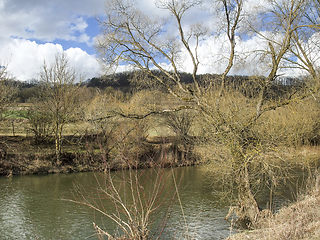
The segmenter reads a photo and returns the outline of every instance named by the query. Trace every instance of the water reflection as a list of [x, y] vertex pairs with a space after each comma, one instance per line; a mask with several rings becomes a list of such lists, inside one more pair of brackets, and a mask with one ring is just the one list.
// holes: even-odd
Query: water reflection
[[228, 211], [229, 207], [220, 203], [220, 198], [215, 195], [212, 183], [203, 173], [202, 167], [193, 167], [189, 168], [178, 169], [175, 171], [181, 172], [182, 178], [179, 190], [183, 209], [185, 214], [185, 223], [179, 206], [175, 206], [173, 215], [169, 221], [169, 227], [171, 223], [170, 233], [174, 233], [175, 239], [182, 239], [185, 233], [191, 236], [193, 236], [197, 239], [223, 239], [229, 236], [229, 224], [224, 218]]
[[7, 230], [5, 234], [1, 232], [1, 234], [4, 238], [11, 239], [17, 239], [17, 233], [19, 233], [19, 238], [24, 239], [30, 238], [32, 234], [30, 231], [31, 229], [32, 231], [31, 224], [28, 220], [28, 213], [25, 206], [24, 197], [22, 190], [17, 189], [17, 190], [12, 192], [7, 194], [3, 194], [0, 199], [0, 201], [7, 204], [1, 204], [0, 219], [2, 228]]
[[[96, 213], [88, 207], [62, 200], [74, 198], [71, 191], [77, 184], [89, 195], [94, 192], [97, 185], [97, 179], [103, 182], [100, 174], [88, 173], [79, 173], [75, 174], [40, 175], [32, 176], [15, 176], [11, 178], [0, 178], [0, 239], [96, 239], [92, 224], [93, 220], [100, 226], [113, 233], [115, 225], [107, 219]], [[175, 169], [175, 175], [179, 183], [179, 191], [184, 213], [184, 217], [178, 201], [168, 202], [164, 205], [173, 207], [168, 221], [164, 217], [167, 213], [166, 207], [161, 210], [154, 220], [156, 226], [161, 226], [166, 223], [162, 239], [182, 239], [185, 233], [198, 239], [222, 239], [230, 235], [229, 224], [224, 218], [230, 207], [221, 202], [214, 192], [211, 180], [204, 176], [201, 166]], [[152, 188], [152, 173], [145, 178], [145, 189]], [[168, 181], [167, 189], [172, 189], [172, 181]], [[122, 178], [127, 172], [122, 172]], [[159, 227], [158, 231], [163, 230]]]
[[73, 183], [81, 179], [81, 175], [62, 175], [34, 176], [16, 176], [11, 179], [5, 178], [0, 178], [0, 210], [0, 233], [1, 239], [82, 239], [94, 233], [91, 224], [92, 211], [65, 201], [61, 201], [61, 198], [71, 198], [70, 190], [73, 186]]

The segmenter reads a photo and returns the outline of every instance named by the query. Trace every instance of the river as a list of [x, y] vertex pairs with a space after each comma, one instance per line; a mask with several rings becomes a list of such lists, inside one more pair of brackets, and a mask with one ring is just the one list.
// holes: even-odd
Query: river
[[[97, 239], [92, 223], [95, 222], [104, 229], [113, 232], [116, 227], [110, 220], [88, 207], [68, 200], [75, 200], [75, 186], [80, 186], [80, 193], [88, 198], [97, 188], [99, 182], [103, 181], [103, 173], [74, 173], [70, 174], [39, 175], [4, 177], [0, 178], [0, 233], [1, 239], [69, 239]], [[215, 192], [210, 178], [206, 177], [202, 167], [183, 167], [174, 170], [184, 214], [183, 215], [177, 196], [175, 201], [171, 201], [172, 193], [165, 189], [175, 189], [171, 176], [163, 189], [161, 197], [166, 198], [156, 216], [155, 224], [165, 221], [166, 225], [161, 239], [181, 239], [186, 232], [195, 239], [223, 239], [230, 235], [230, 223], [224, 219], [229, 209], [228, 202], [222, 202]], [[149, 189], [155, 174], [148, 174], [154, 170], [143, 170], [145, 175], [151, 175], [144, 180], [146, 186], [142, 189]], [[170, 208], [168, 220], [162, 221], [166, 212], [169, 206]], [[112, 206], [108, 205], [105, 211], [113, 211]], [[166, 174], [172, 174], [172, 170], [168, 169]], [[268, 193], [261, 198], [267, 199]]]

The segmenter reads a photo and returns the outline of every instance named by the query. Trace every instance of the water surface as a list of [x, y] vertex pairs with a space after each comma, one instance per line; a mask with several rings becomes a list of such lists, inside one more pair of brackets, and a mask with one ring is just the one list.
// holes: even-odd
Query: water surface
[[[0, 233], [1, 239], [91, 239], [97, 239], [94, 234], [93, 221], [105, 229], [112, 232], [115, 230], [115, 226], [110, 220], [86, 206], [68, 201], [62, 199], [75, 199], [73, 193], [76, 186], [81, 186], [81, 193], [88, 197], [93, 193], [98, 186], [97, 180], [103, 182], [102, 174], [97, 173], [75, 173], [71, 174], [38, 175], [26, 176], [14, 176], [10, 178], [0, 178]], [[229, 222], [224, 219], [229, 209], [227, 202], [221, 202], [220, 197], [216, 195], [211, 179], [205, 176], [203, 168], [199, 167], [187, 167], [174, 170], [179, 187], [179, 194], [183, 209], [183, 215], [178, 200], [172, 201], [169, 195], [174, 188], [173, 179], [169, 177], [161, 195], [167, 199], [153, 221], [157, 224], [166, 223], [162, 239], [181, 239], [186, 233], [197, 239], [223, 239], [230, 235]], [[152, 179], [155, 174], [148, 174], [153, 170], [145, 170], [145, 184], [144, 189], [152, 189]], [[169, 220], [163, 220], [169, 206], [171, 208]], [[111, 205], [105, 206], [107, 211], [114, 211]], [[166, 174], [173, 174], [169, 168]], [[128, 174], [124, 172], [121, 177]]]

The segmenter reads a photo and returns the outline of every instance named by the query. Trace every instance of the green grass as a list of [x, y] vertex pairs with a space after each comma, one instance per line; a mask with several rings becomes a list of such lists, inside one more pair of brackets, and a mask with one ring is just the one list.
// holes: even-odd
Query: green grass
[[27, 110], [8, 110], [3, 113], [2, 112], [2, 117], [8, 119], [26, 119], [25, 115], [26, 116], [28, 112]]

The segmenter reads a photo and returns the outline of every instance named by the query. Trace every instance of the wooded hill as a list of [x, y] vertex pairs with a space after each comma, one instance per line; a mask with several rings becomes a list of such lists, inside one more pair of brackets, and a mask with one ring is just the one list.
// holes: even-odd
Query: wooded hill
[[[82, 87], [93, 88], [103, 90], [110, 88], [126, 93], [130, 93], [144, 89], [155, 89], [166, 92], [166, 88], [152, 81], [152, 77], [144, 74], [138, 71], [133, 72], [126, 72], [113, 74], [100, 77], [96, 77], [89, 79], [82, 83]], [[261, 84], [265, 79], [264, 77], [255, 77], [234, 75], [232, 76], [228, 76], [226, 80], [226, 85], [243, 93], [245, 96], [250, 98], [255, 96], [260, 90]], [[299, 89], [305, 86], [302, 78], [283, 77], [276, 81], [272, 84], [268, 93], [268, 97], [274, 98], [286, 92]], [[39, 88], [41, 82], [34, 80], [24, 82], [16, 80], [14, 80], [9, 82], [17, 89], [17, 102], [24, 103], [35, 97], [39, 97]], [[216, 74], [204, 74], [198, 75], [199, 83], [205, 88], [210, 86], [215, 87], [219, 85], [220, 81], [220, 76]], [[188, 85], [192, 88], [193, 82], [192, 75], [189, 73], [180, 73], [180, 77], [183, 84]], [[159, 76], [164, 74], [158, 71], [154, 71], [155, 74]]]

